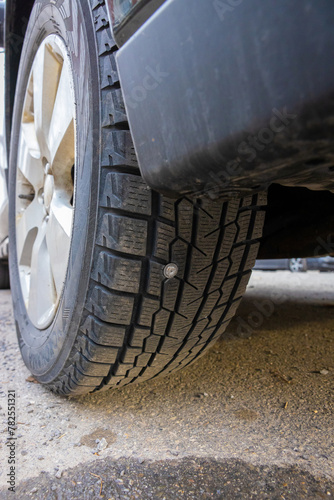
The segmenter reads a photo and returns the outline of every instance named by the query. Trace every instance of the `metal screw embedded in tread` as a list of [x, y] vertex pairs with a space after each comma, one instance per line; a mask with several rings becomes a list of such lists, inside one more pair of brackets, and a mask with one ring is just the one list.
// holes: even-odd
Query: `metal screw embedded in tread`
[[178, 271], [178, 267], [177, 265], [173, 263], [168, 263], [164, 268], [164, 276], [168, 279], [175, 277]]

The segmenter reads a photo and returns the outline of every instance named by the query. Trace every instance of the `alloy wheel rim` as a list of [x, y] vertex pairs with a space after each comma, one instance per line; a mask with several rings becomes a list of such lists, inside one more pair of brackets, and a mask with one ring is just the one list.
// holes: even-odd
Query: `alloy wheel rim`
[[58, 308], [66, 277], [71, 240], [74, 209], [74, 184], [76, 149], [76, 126], [73, 78], [70, 59], [64, 41], [57, 35], [49, 35], [44, 39], [35, 56], [27, 85], [20, 129], [17, 162], [16, 193], [16, 244], [21, 290], [29, 318], [36, 328], [45, 329], [52, 323]]
[[303, 268], [303, 263], [300, 259], [296, 258], [298, 259], [291, 259], [290, 264], [291, 270], [295, 272], [300, 272]]

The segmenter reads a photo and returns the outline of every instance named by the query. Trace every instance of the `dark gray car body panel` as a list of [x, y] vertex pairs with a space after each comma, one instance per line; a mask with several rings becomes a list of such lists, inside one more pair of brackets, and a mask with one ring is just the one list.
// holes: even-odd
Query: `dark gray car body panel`
[[196, 192], [222, 193], [229, 197], [268, 188], [271, 183], [276, 182], [289, 186], [304, 186], [314, 189], [334, 189], [333, 177], [330, 173], [334, 163], [333, 141], [334, 91], [334, 4], [332, 0], [313, 0], [292, 2], [288, 0], [254, 0], [243, 2], [168, 0], [155, 13], [120, 49], [117, 58], [126, 108], [142, 175], [151, 188], [173, 196]]

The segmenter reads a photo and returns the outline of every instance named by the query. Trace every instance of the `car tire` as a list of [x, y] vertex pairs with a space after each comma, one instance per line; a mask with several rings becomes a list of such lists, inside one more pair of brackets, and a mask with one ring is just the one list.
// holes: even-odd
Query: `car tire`
[[[115, 61], [116, 47], [112, 39], [104, 1], [72, 0], [65, 2], [36, 0], [28, 25], [19, 71], [13, 119], [10, 166], [10, 266], [14, 311], [20, 348], [25, 363], [36, 379], [58, 394], [74, 395], [121, 386], [168, 374], [187, 365], [204, 353], [223, 332], [237, 309], [247, 284], [257, 255], [265, 215], [266, 193], [261, 193], [230, 201], [185, 198], [177, 200], [168, 199], [149, 189], [141, 178], [125, 112]], [[50, 106], [31, 81], [31, 72], [42, 46], [54, 51], [64, 67], [67, 54], [58, 54], [51, 44], [61, 45], [58, 39], [46, 37], [62, 37], [70, 63], [75, 105], [76, 141], [74, 167], [72, 171], [73, 197], [59, 187], [69, 183], [69, 165], [65, 168], [66, 182], [62, 182], [59, 167], [55, 168], [45, 156], [43, 165], [45, 174], [43, 187], [37, 193], [21, 171], [20, 140], [26, 119], [40, 132], [38, 109], [48, 110]], [[54, 199], [63, 197], [67, 209], [72, 202], [73, 213], [68, 252], [60, 248], [56, 237], [48, 247], [48, 237]], [[64, 285], [58, 289], [54, 281], [53, 297], [58, 296], [52, 310], [40, 305], [52, 284], [46, 276], [61, 267]], [[37, 200], [48, 215], [29, 225], [21, 225], [28, 208]], [[46, 148], [47, 140], [40, 139], [39, 150]], [[33, 104], [27, 100], [32, 92], [34, 96]], [[45, 104], [38, 108], [39, 99]], [[29, 115], [31, 105], [34, 112]]]

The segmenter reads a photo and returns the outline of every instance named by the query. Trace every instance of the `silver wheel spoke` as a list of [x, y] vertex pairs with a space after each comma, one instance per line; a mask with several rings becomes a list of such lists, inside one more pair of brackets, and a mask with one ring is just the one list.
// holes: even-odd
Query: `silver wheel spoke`
[[67, 66], [67, 61], [64, 61], [64, 64], [59, 83], [49, 130], [48, 142], [50, 150], [50, 158], [52, 165], [55, 160], [58, 152], [61, 145], [68, 146], [67, 141], [72, 148], [74, 132], [74, 121], [72, 95], [69, 73], [69, 69]]
[[42, 224], [45, 217], [45, 211], [42, 205], [41, 205], [36, 198], [27, 208], [16, 216], [17, 239], [16, 243], [17, 249], [17, 253], [19, 264], [26, 265], [30, 265], [32, 248], [39, 228]]
[[[31, 122], [30, 124], [22, 124], [22, 133], [20, 138], [18, 162], [18, 167], [24, 176], [33, 187], [36, 193], [43, 186], [44, 180], [44, 171], [42, 163], [40, 158], [32, 155], [37, 154], [37, 150], [31, 151], [26, 143], [32, 143], [34, 138], [34, 126]], [[28, 139], [25, 138], [28, 136]]]
[[67, 262], [64, 258], [64, 255], [68, 255], [70, 247], [70, 240], [72, 225], [73, 211], [72, 207], [61, 204], [57, 199], [54, 199], [50, 208], [50, 217], [46, 233], [46, 238], [53, 276], [58, 296], [60, 294], [64, 284]]
[[44, 323], [48, 320], [50, 315], [53, 316], [57, 297], [50, 262], [50, 258], [47, 247], [46, 240], [46, 231], [47, 223], [44, 221], [38, 232], [32, 251], [29, 298], [28, 305], [28, 312], [33, 322], [38, 326], [43, 327]]
[[[55, 100], [57, 91], [59, 74], [61, 70], [62, 65], [58, 58], [53, 54], [49, 44], [43, 43], [36, 55], [33, 67], [33, 95], [34, 117], [34, 121], [36, 133], [42, 155], [47, 157], [49, 149], [47, 139]], [[53, 78], [49, 77], [54, 74]]]

